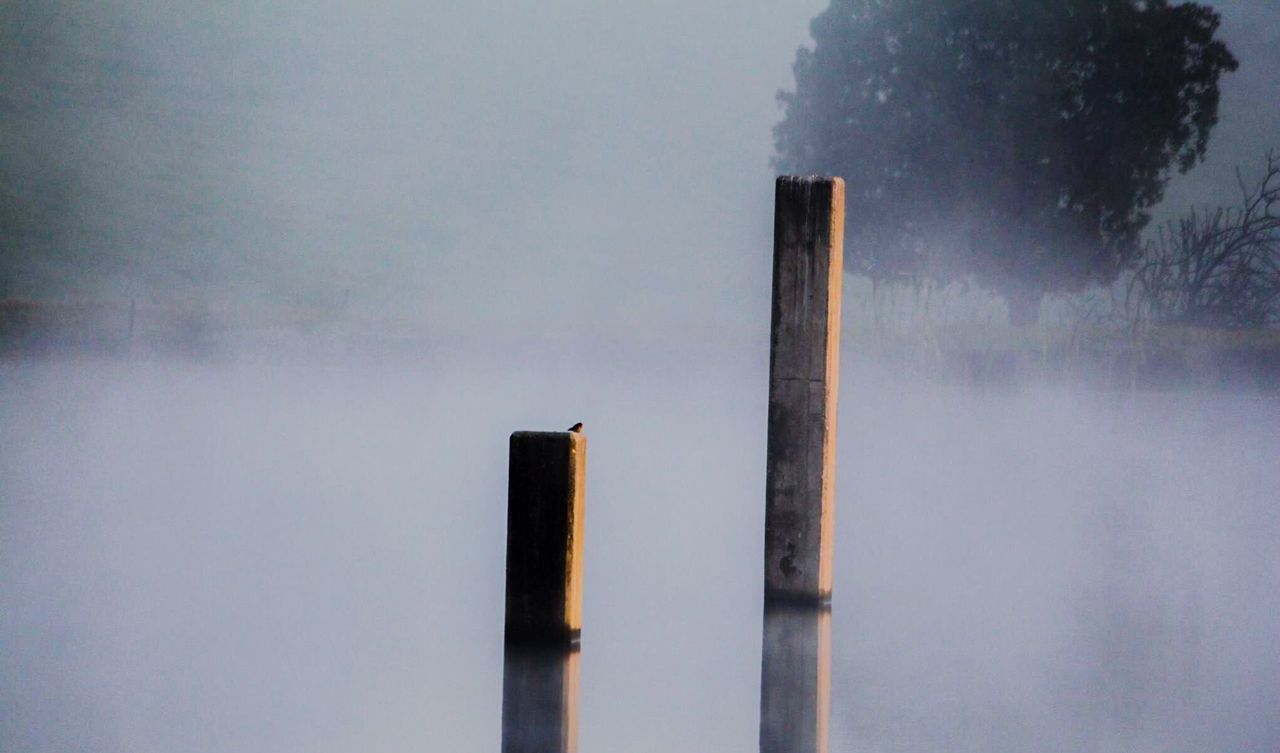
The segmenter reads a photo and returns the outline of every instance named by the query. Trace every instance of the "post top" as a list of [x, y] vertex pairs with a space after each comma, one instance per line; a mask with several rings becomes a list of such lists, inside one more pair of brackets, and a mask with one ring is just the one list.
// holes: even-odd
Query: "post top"
[[513, 432], [510, 436], [509, 444], [513, 451], [524, 452], [528, 451], [539, 452], [543, 449], [558, 448], [566, 448], [571, 453], [584, 452], [587, 446], [587, 435], [582, 432], [558, 431], [533, 431], [525, 430]]
[[830, 184], [836, 184], [843, 186], [844, 182], [843, 178], [836, 176], [825, 176], [824, 175], [781, 175], [777, 177], [777, 185], [796, 183], [803, 184], [817, 184], [821, 185]]

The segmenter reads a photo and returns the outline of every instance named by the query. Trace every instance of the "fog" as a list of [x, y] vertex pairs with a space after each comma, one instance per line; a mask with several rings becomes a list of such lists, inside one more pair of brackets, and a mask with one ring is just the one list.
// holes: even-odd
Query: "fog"
[[7, 65], [28, 97], [5, 132], [11, 142], [44, 146], [21, 165], [32, 174], [65, 173], [70, 186], [63, 232], [95, 273], [73, 289], [172, 299], [195, 295], [216, 311], [234, 305], [336, 305], [345, 301], [356, 318], [408, 317], [441, 338], [525, 333], [530, 326], [578, 337], [652, 337], [673, 327], [701, 335], [743, 330], [742, 300], [767, 298], [772, 177], [768, 164], [776, 91], [788, 82], [790, 61], [818, 5], [659, 3], [616, 8], [585, 2], [554, 5], [376, 3], [93, 3], [64, 0], [51, 4], [21, 4], [6, 12], [12, 57], [30, 65], [32, 57], [59, 60], [58, 74]]
[[[759, 700], [765, 353], [656, 369], [564, 363], [446, 362], [378, 368], [263, 364], [9, 365], [3, 371], [3, 589], [3, 747], [7, 750], [493, 750], [499, 743], [506, 438], [512, 428], [557, 428], [584, 419], [590, 437], [579, 724], [581, 750], [743, 750], [756, 744]], [[1225, 394], [1127, 396], [1037, 389], [996, 393], [901, 383], [846, 352], [840, 431], [830, 737], [832, 750], [1266, 750], [1280, 728], [1280, 612], [1275, 589], [1280, 408], [1274, 400]]]
[[[578, 724], [581, 751], [735, 751], [756, 749], [760, 735], [764, 486], [775, 97], [821, 3], [311, 3], [18, 0], [1, 7], [4, 118], [0, 131], [8, 201], [48, 234], [6, 226], [5, 295], [156, 301], [258, 324], [207, 353], [0, 360], [0, 751], [491, 751], [500, 747], [507, 436], [517, 429], [557, 430], [583, 420], [590, 438]], [[841, 357], [830, 751], [1251, 751], [1280, 749], [1280, 400], [1220, 390], [1109, 393], [1035, 382], [983, 388], [901, 375], [846, 340]], [[1234, 191], [1234, 167], [1254, 160], [1279, 133], [1280, 8], [1262, 0], [1217, 4], [1241, 71], [1223, 79], [1223, 116], [1204, 165], [1173, 180], [1157, 220]], [[307, 338], [279, 323], [299, 308], [332, 315]], [[376, 337], [409, 332], [426, 346], [366, 347]], [[866, 307], [849, 296], [846, 321]]]
[[[18, 227], [5, 258], [5, 294], [79, 296], [171, 301], [225, 316], [245, 307], [307, 307], [380, 324], [407, 321], [434, 338], [540, 334], [574, 338], [660, 338], [675, 328], [691, 338], [757, 337], [768, 290], [771, 128], [780, 118], [775, 93], [793, 85], [790, 68], [796, 48], [808, 42], [807, 23], [825, 3], [651, 3], [617, 8], [588, 3], [555, 4], [279, 3], [20, 1], [1, 10], [6, 116], [0, 129], [10, 201], [54, 233]], [[1220, 4], [1224, 37], [1241, 60], [1241, 69], [1223, 79], [1222, 115], [1203, 166], [1173, 179], [1154, 220], [1172, 218], [1194, 205], [1227, 203], [1236, 199], [1235, 167], [1253, 168], [1280, 131], [1274, 92], [1280, 10], [1261, 0]]]

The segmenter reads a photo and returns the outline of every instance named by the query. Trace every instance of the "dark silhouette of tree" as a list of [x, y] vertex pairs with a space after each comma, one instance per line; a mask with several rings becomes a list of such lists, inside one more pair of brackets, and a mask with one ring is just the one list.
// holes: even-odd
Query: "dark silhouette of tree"
[[849, 267], [876, 280], [952, 280], [967, 277], [1006, 296], [1013, 324], [1034, 322], [1043, 293], [1110, 282], [1138, 252], [1140, 234], [1174, 167], [1185, 172], [1203, 157], [1218, 112], [1220, 75], [1238, 63], [1216, 34], [1219, 14], [1199, 4], [1148, 0], [836, 0], [811, 22], [814, 49], [800, 48], [794, 66], [796, 91], [778, 93], [786, 113], [775, 129], [775, 167], [786, 173], [833, 173], [846, 179]]

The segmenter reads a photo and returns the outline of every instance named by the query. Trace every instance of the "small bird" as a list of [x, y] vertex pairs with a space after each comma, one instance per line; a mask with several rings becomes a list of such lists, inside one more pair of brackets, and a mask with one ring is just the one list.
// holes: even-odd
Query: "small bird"
[[583, 423], [581, 422], [576, 423], [567, 430], [568, 432], [577, 433], [581, 433], [583, 428]]

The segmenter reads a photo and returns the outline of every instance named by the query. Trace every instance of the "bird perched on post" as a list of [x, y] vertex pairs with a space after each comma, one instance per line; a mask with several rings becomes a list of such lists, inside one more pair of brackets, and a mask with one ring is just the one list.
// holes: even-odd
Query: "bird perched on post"
[[568, 432], [577, 433], [581, 433], [583, 428], [583, 423], [581, 422], [576, 423], [567, 430]]

